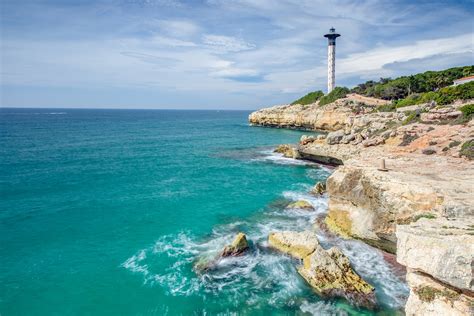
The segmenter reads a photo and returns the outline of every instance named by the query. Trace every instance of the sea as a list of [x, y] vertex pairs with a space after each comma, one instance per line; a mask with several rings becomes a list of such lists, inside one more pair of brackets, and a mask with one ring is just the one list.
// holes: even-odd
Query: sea
[[[0, 108], [0, 315], [352, 315], [401, 315], [408, 295], [406, 283], [382, 252], [356, 240], [345, 240], [316, 229], [313, 223], [327, 212], [327, 196], [316, 197], [308, 193], [317, 181], [324, 181], [334, 170], [330, 167], [306, 161], [285, 158], [272, 151], [279, 144], [297, 142], [302, 135], [316, 133], [292, 130], [248, 126], [248, 111], [108, 110], [88, 109], [26, 109]], [[338, 246], [350, 259], [355, 270], [375, 287], [379, 308], [373, 311], [358, 308], [343, 299], [325, 299], [318, 296], [297, 273], [299, 262], [269, 248], [267, 242], [268, 233], [281, 230], [315, 230], [324, 248]], [[242, 256], [216, 260], [221, 249], [239, 232], [245, 232], [250, 243], [250, 250]], [[301, 199], [311, 202], [314, 212], [286, 209], [289, 202]], [[195, 263], [207, 258], [214, 260], [213, 269], [197, 271]]]

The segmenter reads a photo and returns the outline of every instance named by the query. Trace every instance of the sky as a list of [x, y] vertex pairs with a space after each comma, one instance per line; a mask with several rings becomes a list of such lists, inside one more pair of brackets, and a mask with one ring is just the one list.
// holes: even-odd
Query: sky
[[209, 109], [255, 109], [276, 104], [286, 104], [311, 91], [327, 89], [327, 39], [322, 36], [333, 26], [342, 36], [337, 39], [336, 54], [336, 85], [351, 87], [365, 81], [474, 64], [474, 6], [471, 1], [391, 1], [309, 0], [150, 0], [0, 0], [0, 106], [5, 107]]

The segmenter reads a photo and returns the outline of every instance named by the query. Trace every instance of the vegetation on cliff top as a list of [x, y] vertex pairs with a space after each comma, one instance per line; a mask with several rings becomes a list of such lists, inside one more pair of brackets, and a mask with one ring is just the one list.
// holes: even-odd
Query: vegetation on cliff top
[[389, 100], [403, 99], [412, 94], [417, 93], [422, 93], [434, 91], [452, 85], [454, 80], [474, 74], [474, 65], [451, 68], [441, 71], [429, 71], [409, 76], [403, 76], [395, 79], [387, 78], [381, 78], [379, 82], [372, 81], [368, 81], [359, 85], [351, 90], [351, 92], [371, 97], [374, 97]]
[[320, 90], [312, 92], [311, 92], [307, 94], [301, 98], [291, 103], [291, 105], [299, 104], [304, 105], [310, 104], [314, 103], [321, 98], [325, 94]]
[[440, 105], [444, 105], [452, 103], [457, 100], [466, 100], [474, 98], [474, 81], [472, 81], [461, 85], [445, 87], [437, 91], [432, 91], [424, 93], [418, 94], [419, 93], [412, 94], [405, 98], [395, 101], [394, 104], [397, 108], [402, 107], [418, 104], [427, 103], [433, 101]]
[[370, 97], [394, 101], [392, 105], [384, 105], [377, 110], [382, 111], [394, 111], [395, 108], [418, 104], [427, 103], [433, 101], [440, 105], [449, 104], [457, 100], [474, 99], [474, 82], [471, 82], [456, 86], [452, 86], [454, 80], [470, 75], [474, 75], [474, 65], [469, 66], [457, 67], [448, 69], [441, 71], [429, 71], [409, 76], [403, 76], [395, 79], [387, 78], [381, 78], [379, 82], [373, 81], [368, 81], [355, 87], [350, 90], [345, 87], [337, 87], [330, 93], [326, 95], [320, 90], [309, 93], [303, 97], [293, 102], [292, 104], [310, 104], [319, 100], [319, 105], [325, 105], [345, 96], [349, 93], [355, 93]]

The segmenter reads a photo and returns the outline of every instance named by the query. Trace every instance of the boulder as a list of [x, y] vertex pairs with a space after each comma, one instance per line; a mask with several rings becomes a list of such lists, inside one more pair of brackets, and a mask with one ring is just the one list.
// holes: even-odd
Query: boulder
[[319, 295], [326, 297], [344, 297], [353, 304], [371, 309], [376, 306], [375, 289], [358, 275], [351, 267], [349, 259], [345, 256], [339, 248], [333, 247], [326, 251], [322, 247], [318, 245], [313, 253], [303, 259], [303, 265], [298, 268], [298, 272], [312, 287]]
[[327, 144], [332, 145], [340, 143], [343, 138], [345, 135], [344, 130], [341, 129], [327, 134], [326, 139]]
[[316, 248], [319, 244], [318, 240], [315, 234], [309, 231], [300, 232], [286, 231], [281, 232], [274, 232], [269, 234], [268, 241], [269, 245], [273, 248], [298, 259], [302, 259], [314, 252]]
[[299, 200], [297, 201], [292, 203], [287, 206], [288, 209], [300, 209], [312, 211], [314, 208], [310, 203], [304, 200]]
[[354, 135], [356, 134], [348, 134], [350, 135], [346, 135], [342, 137], [341, 141], [342, 142], [340, 143], [347, 144], [354, 140], [356, 136]]
[[385, 143], [385, 139], [381, 136], [380, 136], [369, 139], [367, 139], [361, 143], [365, 147], [376, 146]]
[[249, 248], [248, 241], [247, 243], [246, 235], [242, 233], [238, 233], [231, 244], [226, 246], [221, 253], [222, 258], [223, 257], [234, 256], [238, 256], [240, 255]]
[[311, 189], [310, 193], [317, 196], [319, 195], [319, 196], [325, 193], [326, 191], [326, 183], [324, 182], [319, 182]]

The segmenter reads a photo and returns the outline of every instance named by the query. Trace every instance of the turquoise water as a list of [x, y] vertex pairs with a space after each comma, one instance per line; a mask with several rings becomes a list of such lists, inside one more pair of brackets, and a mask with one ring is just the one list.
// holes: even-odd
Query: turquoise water
[[[248, 315], [340, 314], [371, 313], [353, 308], [342, 300], [320, 300], [296, 274], [296, 262], [267, 248], [265, 241], [269, 231], [283, 229], [309, 229], [316, 217], [324, 215], [327, 205], [326, 198], [315, 198], [306, 193], [316, 181], [325, 179], [332, 170], [313, 164], [286, 159], [272, 153], [272, 148], [279, 143], [295, 143], [303, 133], [298, 131], [252, 127], [247, 124], [248, 111], [192, 111], [1, 109], [0, 232], [0, 315], [206, 315], [238, 313]], [[359, 242], [335, 239], [319, 233], [323, 245], [337, 244], [350, 257], [356, 270], [376, 286], [382, 311], [395, 311], [402, 306], [407, 294], [406, 285], [396, 277], [391, 266], [384, 261], [381, 253]], [[252, 242], [252, 250], [244, 256], [220, 261], [216, 269], [203, 273], [195, 273], [193, 263], [200, 258], [214, 256], [239, 231], [244, 231]], [[301, 198], [308, 200], [318, 209], [313, 213], [283, 210], [286, 203]]]

